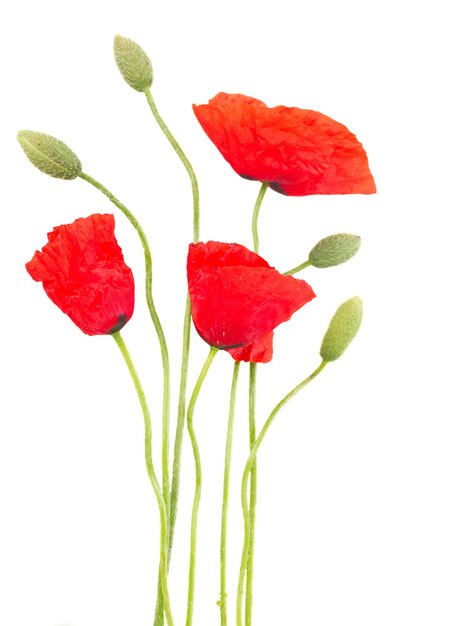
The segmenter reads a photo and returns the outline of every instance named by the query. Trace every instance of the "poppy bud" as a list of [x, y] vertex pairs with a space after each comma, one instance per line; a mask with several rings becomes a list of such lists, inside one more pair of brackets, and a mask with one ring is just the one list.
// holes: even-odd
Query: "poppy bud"
[[114, 39], [114, 54], [116, 63], [121, 74], [129, 86], [142, 93], [151, 87], [153, 79], [153, 74], [152, 65], [150, 59], [139, 45], [133, 41], [117, 34]]
[[329, 362], [334, 361], [340, 358], [357, 333], [361, 324], [363, 311], [363, 305], [360, 298], [357, 296], [348, 300], [339, 306], [333, 317], [325, 334], [321, 346], [320, 355], [324, 361]]
[[28, 130], [22, 130], [17, 133], [17, 138], [25, 154], [34, 166], [44, 173], [56, 178], [68, 180], [76, 178], [82, 172], [82, 166], [80, 161], [73, 151], [65, 144], [56, 138], [47, 134]]
[[335, 266], [344, 263], [354, 256], [359, 250], [361, 243], [360, 237], [356, 235], [346, 234], [334, 234], [320, 240], [309, 253], [309, 260], [311, 265], [318, 268], [325, 268]]

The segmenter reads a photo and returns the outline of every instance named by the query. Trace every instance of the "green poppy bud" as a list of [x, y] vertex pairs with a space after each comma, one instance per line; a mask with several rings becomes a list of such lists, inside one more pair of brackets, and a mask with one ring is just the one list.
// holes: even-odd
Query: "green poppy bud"
[[325, 268], [335, 266], [343, 263], [347, 261], [355, 255], [359, 249], [361, 244], [360, 236], [348, 234], [335, 234], [320, 240], [309, 253], [309, 260], [311, 265], [318, 268]]
[[153, 76], [152, 65], [150, 59], [139, 45], [133, 41], [120, 35], [116, 35], [114, 41], [114, 54], [116, 63], [121, 74], [126, 82], [134, 89], [140, 92], [144, 92], [152, 86]]
[[56, 178], [70, 180], [75, 178], [82, 172], [82, 166], [80, 161], [73, 151], [65, 144], [56, 138], [47, 134], [28, 130], [18, 131], [17, 138], [25, 154], [34, 166], [44, 173]]
[[333, 317], [325, 334], [321, 346], [320, 355], [324, 361], [329, 362], [334, 361], [340, 358], [357, 333], [361, 324], [363, 312], [363, 304], [360, 298], [357, 296], [348, 300], [339, 306]]

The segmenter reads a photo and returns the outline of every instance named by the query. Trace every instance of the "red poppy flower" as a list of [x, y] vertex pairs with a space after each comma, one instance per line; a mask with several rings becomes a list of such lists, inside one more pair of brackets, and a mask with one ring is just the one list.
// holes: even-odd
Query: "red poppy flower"
[[289, 320], [293, 313], [315, 297], [313, 290], [305, 281], [281, 274], [259, 256], [241, 245], [212, 242], [191, 244], [189, 248], [187, 267], [189, 291], [192, 305], [192, 317], [197, 331], [206, 342], [220, 349], [236, 350], [233, 356], [238, 360], [252, 360], [248, 357], [257, 355], [259, 361], [271, 360], [271, 350], [272, 330], [281, 323]]
[[369, 167], [365, 150], [352, 133], [343, 125], [319, 112], [292, 107], [278, 106], [269, 109], [262, 101], [243, 95], [219, 93], [205, 105], [193, 105], [194, 113], [205, 132], [235, 171], [243, 177], [269, 183], [270, 188], [285, 195], [300, 196], [315, 194], [369, 194], [377, 192]]
[[81, 218], [70, 224], [55, 227], [48, 235], [48, 242], [43, 248], [41, 252], [37, 251], [30, 262], [26, 264], [26, 269], [34, 280], [43, 282], [44, 289], [52, 301], [87, 335], [111, 334], [121, 329], [132, 316], [134, 307], [134, 281], [131, 269], [125, 264], [121, 250], [115, 238], [114, 231], [115, 222], [113, 214], [95, 214], [85, 218]]

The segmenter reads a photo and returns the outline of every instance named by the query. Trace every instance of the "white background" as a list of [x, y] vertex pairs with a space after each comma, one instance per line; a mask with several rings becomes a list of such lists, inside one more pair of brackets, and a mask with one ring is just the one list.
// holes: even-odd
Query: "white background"
[[[268, 102], [317, 109], [346, 124], [366, 147], [379, 192], [376, 196], [286, 198], [269, 190], [260, 217], [261, 254], [282, 271], [300, 263], [317, 240], [336, 231], [361, 234], [362, 250], [347, 266], [303, 272], [319, 296], [276, 333], [274, 361], [259, 371], [258, 419], [261, 424], [277, 401], [317, 365], [320, 340], [338, 303], [359, 293], [365, 302], [365, 317], [359, 336], [340, 362], [333, 364], [280, 414], [260, 454], [254, 625], [466, 626], [469, 622], [469, 438], [467, 390], [467, 259], [468, 161], [467, 36], [462, 2], [278, 1], [197, 2], [19, 0], [3, 9], [1, 39], [1, 274], [0, 555], [0, 625], [10, 626], [151, 626], [155, 593], [158, 543], [158, 512], [144, 468], [142, 418], [130, 380], [112, 338], [84, 336], [29, 277], [23, 266], [44, 243], [51, 227], [94, 213], [115, 211], [106, 199], [81, 180], [67, 182], [51, 179], [31, 167], [14, 140], [17, 129], [26, 128], [47, 132], [64, 140], [81, 158], [84, 170], [105, 184], [134, 211], [147, 231], [155, 256], [155, 297], [172, 355], [173, 406], [176, 400], [185, 285], [185, 248], [191, 237], [191, 193], [186, 174], [154, 122], [143, 97], [126, 86], [114, 65], [111, 43], [116, 32], [137, 40], [154, 61], [154, 95], [164, 119], [182, 144], [198, 173], [202, 205], [202, 237], [250, 244], [250, 216], [259, 185], [237, 178], [202, 132], [190, 108], [222, 91], [246, 93]], [[219, 354], [195, 410], [204, 470], [194, 626], [212, 626], [218, 622], [218, 545], [223, 452], [232, 359]], [[136, 235], [121, 215], [117, 215], [117, 236], [138, 283], [135, 317], [123, 331], [142, 377], [153, 411], [156, 452], [159, 448], [161, 372], [157, 345], [143, 301], [143, 259]], [[230, 515], [229, 604], [231, 625], [241, 538], [239, 479], [247, 451], [246, 366], [240, 379]], [[176, 624], [184, 623], [193, 463], [185, 438], [183, 488], [170, 583]], [[189, 384], [191, 388], [208, 348], [194, 334]]]

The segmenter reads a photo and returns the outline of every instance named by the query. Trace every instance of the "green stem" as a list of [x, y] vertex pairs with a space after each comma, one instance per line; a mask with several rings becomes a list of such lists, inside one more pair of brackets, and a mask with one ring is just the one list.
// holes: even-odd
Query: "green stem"
[[[250, 535], [249, 552], [246, 570], [246, 590], [245, 613], [245, 622], [246, 626], [251, 626], [252, 618], [253, 586], [254, 551], [255, 529], [256, 514], [257, 492], [257, 461], [254, 460], [251, 467], [250, 474], [250, 494], [249, 503]], [[250, 363], [249, 392], [249, 436], [250, 450], [252, 450], [256, 440], [256, 424], [255, 420], [256, 398], [257, 363]]]
[[261, 187], [253, 210], [252, 219], [252, 236], [253, 240], [254, 252], [258, 253], [259, 249], [258, 221], [259, 213], [261, 206], [262, 202], [268, 187], [268, 183], [264, 182]]
[[227, 523], [229, 496], [230, 474], [232, 450], [233, 431], [235, 411], [236, 393], [239, 371], [240, 362], [236, 360], [233, 370], [230, 398], [229, 414], [225, 450], [224, 476], [223, 483], [223, 494], [221, 524], [220, 559], [220, 598], [218, 603], [220, 607], [221, 626], [227, 626], [227, 606], [226, 601], [227, 595], [226, 574], [227, 530]]
[[[189, 297], [187, 295], [184, 321], [182, 359], [181, 364], [180, 385], [178, 407], [178, 415], [174, 446], [170, 506], [169, 534], [168, 543], [168, 554], [167, 563], [169, 568], [171, 557], [178, 506], [179, 489], [180, 485], [181, 457], [185, 420], [187, 382], [188, 372], [190, 341], [191, 305]], [[161, 587], [159, 587], [158, 594], [158, 599], [156, 607], [154, 626], [163, 626], [163, 608]]]
[[311, 266], [311, 264], [309, 260], [308, 260], [303, 263], [295, 267], [288, 271], [284, 272], [284, 275], [293, 275]]
[[[250, 482], [250, 506], [249, 510], [251, 535], [250, 540], [251, 550], [246, 565], [247, 569], [246, 576], [246, 599], [245, 612], [246, 626], [250, 626], [252, 613], [252, 600], [254, 553], [255, 514], [257, 495], [257, 465], [255, 462], [251, 467]], [[254, 444], [256, 437], [255, 408], [257, 365], [254, 363], [250, 363], [249, 392], [249, 432], [250, 450]], [[254, 207], [252, 217], [252, 230], [253, 246], [254, 252], [259, 253], [259, 247], [258, 220], [261, 205], [268, 187], [268, 183], [264, 182], [261, 186]]]
[[163, 371], [163, 398], [162, 421], [162, 463], [163, 493], [169, 519], [170, 512], [169, 448], [170, 390], [170, 368], [167, 344], [161, 323], [157, 314], [153, 299], [152, 287], [153, 271], [152, 257], [147, 238], [141, 225], [127, 207], [123, 204], [104, 186], [86, 173], [82, 172], [78, 175], [101, 192], [125, 215], [135, 229], [140, 239], [144, 251], [145, 267], [145, 290], [147, 305], [159, 340]]
[[144, 92], [153, 115], [160, 128], [177, 154], [184, 166], [189, 176], [191, 182], [193, 199], [193, 240], [195, 244], [199, 241], [200, 223], [199, 197], [198, 182], [191, 164], [178, 143], [170, 131], [161, 117], [158, 111], [150, 90], [148, 89]]
[[171, 506], [170, 529], [168, 552], [168, 557], [170, 559], [173, 542], [178, 503], [180, 481], [181, 459], [181, 453], [185, 421], [187, 381], [188, 375], [188, 358], [190, 346], [191, 306], [189, 295], [187, 296], [183, 332], [183, 344], [181, 366], [180, 384], [178, 408], [178, 414], [176, 432], [174, 445], [173, 464], [171, 495]]
[[[184, 320], [183, 333], [183, 345], [181, 365], [177, 423], [174, 447], [170, 503], [168, 558], [168, 566], [169, 566], [176, 522], [179, 492], [182, 443], [184, 432], [186, 406], [187, 380], [190, 344], [191, 320], [191, 306], [189, 298], [187, 298]], [[144, 92], [151, 111], [158, 125], [180, 159], [189, 176], [191, 184], [193, 201], [193, 243], [198, 243], [200, 235], [200, 202], [198, 184], [196, 176], [192, 166], [179, 144], [163, 120], [159, 113], [152, 95], [149, 89]], [[155, 615], [155, 626], [163, 626], [163, 614], [160, 590]]]
[[[182, 357], [178, 409], [178, 415], [174, 446], [172, 480], [171, 486], [170, 509], [168, 546], [167, 563], [169, 568], [171, 557], [178, 506], [179, 489], [180, 485], [181, 457], [182, 445], [185, 420], [185, 405], [187, 385], [188, 369], [188, 357], [190, 345], [190, 334], [191, 312], [190, 300], [187, 296], [184, 323]], [[159, 589], [158, 600], [155, 615], [155, 626], [162, 623], [163, 613], [161, 589]]]
[[200, 454], [193, 424], [193, 417], [195, 405], [202, 384], [213, 360], [219, 349], [212, 346], [200, 373], [196, 383], [188, 406], [187, 417], [187, 426], [193, 450], [196, 474], [195, 489], [192, 512], [191, 527], [190, 550], [189, 578], [186, 620], [186, 626], [191, 626], [192, 622], [194, 598], [196, 558], [198, 511], [200, 502], [202, 482], [202, 476]]
[[160, 517], [160, 569], [162, 594], [165, 614], [169, 626], [173, 626], [174, 623], [171, 611], [167, 575], [167, 561], [166, 552], [168, 528], [168, 523], [166, 506], [161, 488], [155, 474], [152, 457], [152, 430], [150, 413], [142, 386], [126, 345], [119, 332], [115, 332], [113, 336], [125, 361], [134, 384], [142, 410], [144, 421], [145, 434], [144, 438], [145, 446], [145, 461], [147, 473], [157, 500]]
[[249, 556], [251, 535], [250, 520], [247, 491], [249, 476], [252, 466], [256, 459], [257, 452], [276, 416], [283, 406], [315, 378], [316, 378], [326, 365], [326, 361], [322, 361], [315, 371], [296, 386], [276, 405], [266, 421], [257, 438], [246, 463], [243, 474], [241, 492], [244, 523], [244, 543], [239, 573], [237, 595], [237, 626], [243, 626], [242, 619], [242, 608], [244, 577]]

